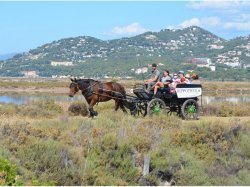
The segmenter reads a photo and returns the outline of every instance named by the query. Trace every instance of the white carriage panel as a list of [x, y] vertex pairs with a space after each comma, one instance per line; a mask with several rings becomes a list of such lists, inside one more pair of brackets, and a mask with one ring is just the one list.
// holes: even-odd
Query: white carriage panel
[[202, 88], [200, 87], [196, 87], [198, 88], [176, 88], [177, 97], [180, 98], [192, 98], [197, 97], [202, 95]]

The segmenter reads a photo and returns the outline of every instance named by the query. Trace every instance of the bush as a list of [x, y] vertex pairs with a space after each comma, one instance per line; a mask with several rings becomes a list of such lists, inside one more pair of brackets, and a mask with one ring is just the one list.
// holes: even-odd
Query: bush
[[2, 104], [4, 105], [0, 105], [0, 115], [15, 115], [13, 114], [17, 113], [18, 109], [18, 106], [13, 104]]
[[95, 144], [90, 151], [86, 159], [88, 160], [84, 177], [85, 185], [133, 185], [137, 184], [140, 175], [138, 170], [132, 163], [132, 151], [130, 146], [126, 144], [118, 145], [116, 134], [110, 133], [101, 138], [100, 142], [95, 142]]
[[20, 113], [25, 116], [34, 117], [45, 117], [50, 118], [55, 116], [63, 112], [62, 108], [59, 105], [55, 104], [55, 102], [51, 100], [46, 100], [44, 101], [40, 101], [25, 105], [21, 106], [20, 107]]
[[51, 100], [45, 100], [47, 101], [42, 101], [34, 102], [27, 104], [23, 105], [5, 104], [1, 106], [0, 107], [0, 115], [4, 115], [11, 116], [15, 115], [32, 117], [33, 118], [38, 117], [42, 117], [51, 118], [63, 112], [62, 108], [53, 101]]
[[240, 105], [236, 105], [232, 103], [227, 102], [224, 102], [217, 104], [218, 103], [210, 104], [204, 107], [204, 113], [203, 115], [207, 116], [207, 115], [211, 116], [216, 115], [214, 116], [224, 117], [241, 116], [249, 116], [250, 114], [250, 107], [249, 103], [245, 103]]
[[15, 184], [16, 172], [16, 166], [12, 164], [7, 160], [1, 157], [0, 158], [0, 186], [10, 186]]
[[[42, 184], [67, 185], [80, 185], [80, 178], [77, 165], [75, 163], [76, 161], [73, 156], [66, 147], [55, 142], [50, 140], [46, 141], [35, 141], [19, 150], [17, 154], [20, 160], [20, 164], [24, 167], [29, 171], [30, 171], [34, 174], [31, 179], [33, 184]], [[32, 176], [26, 176], [26, 178], [30, 178]]]
[[[59, 118], [51, 120], [40, 119], [36, 120], [17, 117], [10, 120], [8, 116], [3, 118], [0, 122], [0, 157], [6, 158], [17, 165], [18, 171], [26, 185], [165, 185], [169, 184], [186, 185], [249, 185], [249, 157], [250, 153], [249, 140], [249, 118], [220, 119], [216, 118], [202, 118], [198, 121], [185, 121], [176, 116], [160, 115], [156, 117], [135, 118], [118, 111], [110, 116], [110, 111], [113, 106], [112, 102], [100, 104], [98, 108], [101, 114], [98, 118], [94, 119], [69, 118], [63, 122]], [[145, 154], [150, 155], [150, 162], [149, 175], [142, 177], [143, 159]], [[54, 107], [43, 107], [43, 110], [57, 111]], [[17, 111], [20, 116], [22, 112], [11, 108]]]
[[68, 110], [70, 114], [70, 115], [79, 116], [77, 115], [87, 116], [89, 115], [89, 111], [87, 105], [85, 103], [81, 102], [74, 102], [76, 103], [72, 103], [69, 107]]

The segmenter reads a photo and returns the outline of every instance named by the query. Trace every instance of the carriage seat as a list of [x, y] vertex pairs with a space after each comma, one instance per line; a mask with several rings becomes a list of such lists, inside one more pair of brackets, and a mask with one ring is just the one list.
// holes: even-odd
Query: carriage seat
[[172, 98], [173, 96], [173, 94], [171, 92], [171, 88], [167, 87], [168, 88], [158, 88], [157, 95], [165, 98]]
[[167, 87], [165, 88], [158, 88], [158, 91], [162, 93], [170, 93], [171, 88]]
[[143, 99], [150, 99], [152, 96], [152, 94], [147, 93], [144, 89], [140, 88], [136, 88], [132, 90], [134, 91], [133, 92], [138, 98]]

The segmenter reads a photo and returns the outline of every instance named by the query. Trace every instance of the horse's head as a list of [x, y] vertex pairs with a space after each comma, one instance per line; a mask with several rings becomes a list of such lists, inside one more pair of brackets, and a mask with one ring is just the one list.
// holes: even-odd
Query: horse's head
[[79, 90], [79, 84], [76, 79], [71, 79], [71, 83], [69, 87], [70, 88], [69, 97], [73, 97]]

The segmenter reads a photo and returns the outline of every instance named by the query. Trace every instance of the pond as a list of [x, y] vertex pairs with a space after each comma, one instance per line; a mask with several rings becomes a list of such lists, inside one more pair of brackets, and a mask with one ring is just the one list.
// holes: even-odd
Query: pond
[[[11, 103], [20, 105], [21, 104], [25, 104], [37, 101], [44, 100], [53, 100], [59, 102], [64, 102], [79, 101], [84, 99], [85, 98], [81, 95], [79, 94], [72, 98], [68, 97], [68, 95], [51, 95], [53, 96], [45, 95], [0, 95], [0, 103]], [[237, 95], [233, 96], [202, 96], [202, 101], [203, 105], [214, 103], [223, 102], [228, 102], [236, 104], [240, 104], [243, 103], [250, 102], [250, 95]], [[201, 102], [201, 97], [200, 100]]]
[[45, 100], [53, 100], [59, 102], [74, 101], [78, 100], [82, 100], [84, 96], [78, 95], [73, 98], [71, 98], [67, 95], [32, 95], [0, 95], [0, 103], [9, 103], [21, 105], [19, 104], [25, 104], [38, 101]]

